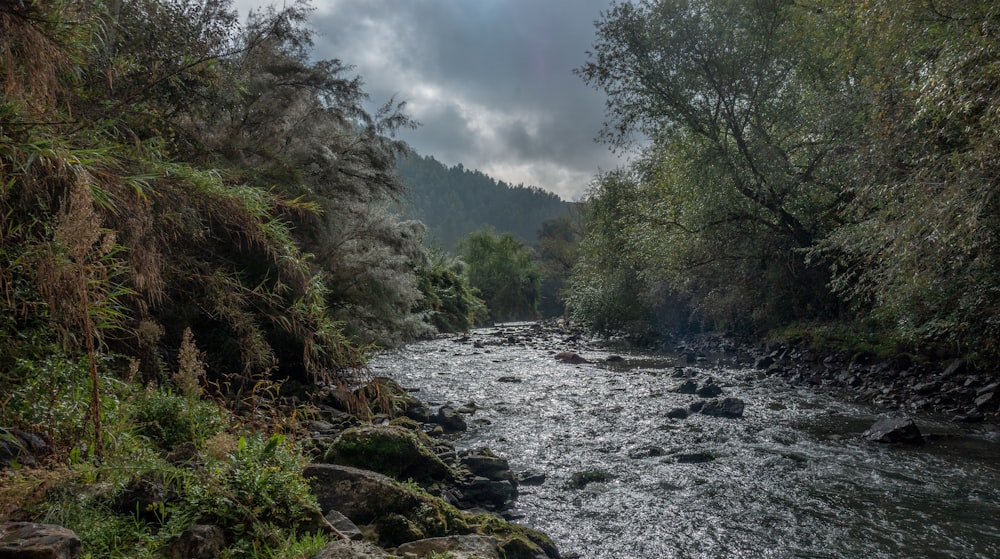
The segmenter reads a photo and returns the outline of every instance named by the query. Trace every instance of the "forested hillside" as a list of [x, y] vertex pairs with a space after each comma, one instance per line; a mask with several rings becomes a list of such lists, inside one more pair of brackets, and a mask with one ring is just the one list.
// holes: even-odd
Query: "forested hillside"
[[757, 335], [792, 324], [834, 320], [934, 353], [994, 356], [1000, 353], [1000, 110], [1000, 5], [993, 1], [779, 0], [653, 0], [615, 5], [597, 23], [597, 37], [588, 61], [576, 71], [585, 82], [608, 95], [608, 122], [602, 136], [611, 146], [628, 147], [636, 135], [650, 139], [636, 164], [602, 175], [588, 198], [588, 229], [570, 291], [573, 314], [600, 327], [673, 328], [694, 324]]
[[540, 188], [521, 185], [514, 186], [490, 177], [477, 170], [469, 170], [460, 165], [449, 168], [430, 156], [420, 156], [412, 153], [398, 158], [397, 167], [401, 181], [408, 188], [403, 211], [405, 216], [423, 222], [427, 228], [426, 239], [428, 243], [444, 250], [453, 251], [458, 240], [479, 229], [490, 227], [498, 231], [512, 233], [524, 242], [534, 244], [543, 222], [567, 215], [571, 204]]

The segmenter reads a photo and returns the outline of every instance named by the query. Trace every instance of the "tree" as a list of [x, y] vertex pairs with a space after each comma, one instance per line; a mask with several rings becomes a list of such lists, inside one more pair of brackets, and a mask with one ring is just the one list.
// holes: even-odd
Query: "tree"
[[474, 295], [474, 290], [469, 283], [466, 263], [441, 251], [432, 251], [427, 265], [419, 269], [420, 287], [423, 297], [419, 309], [427, 315], [429, 322], [440, 332], [465, 332], [489, 317], [484, 302]]
[[[409, 122], [398, 103], [371, 114], [365, 110], [362, 83], [339, 61], [311, 61], [304, 3], [258, 13], [241, 27], [227, 0], [126, 0], [105, 5], [87, 2], [19, 3], [0, 5], [0, 74], [6, 95], [0, 109], [0, 303], [8, 312], [0, 326], [7, 333], [35, 328], [66, 333], [68, 352], [91, 340], [96, 352], [113, 351], [138, 357], [147, 379], [166, 381], [169, 364], [187, 326], [208, 349], [205, 358], [211, 376], [234, 375], [239, 383], [272, 371], [305, 379], [332, 374], [363, 363], [362, 343], [399, 341], [431, 330], [418, 309], [421, 295], [415, 270], [426, 262], [419, 224], [404, 221], [390, 211], [402, 189], [394, 174], [395, 158], [406, 147], [390, 135]], [[64, 233], [88, 205], [94, 210], [87, 236]], [[91, 244], [87, 254], [66, 239]], [[79, 287], [73, 291], [66, 280], [72, 273]], [[71, 334], [93, 331], [93, 340]]]
[[648, 288], [658, 281], [691, 297], [691, 304], [702, 316], [719, 326], [761, 330], [786, 320], [834, 312], [837, 306], [827, 287], [828, 274], [821, 262], [806, 263], [803, 253], [828, 231], [843, 189], [836, 179], [844, 140], [831, 107], [842, 91], [818, 75], [801, 9], [784, 0], [653, 0], [615, 5], [597, 24], [598, 37], [590, 61], [576, 71], [584, 80], [607, 94], [609, 118], [601, 137], [616, 148], [628, 147], [637, 133], [649, 140], [635, 170], [639, 183], [633, 200], [642, 219], [633, 227], [631, 245]]
[[542, 316], [561, 316], [566, 312], [564, 303], [566, 283], [579, 257], [579, 243], [583, 233], [580, 212], [574, 209], [573, 214], [544, 221], [537, 235], [538, 239], [535, 251], [543, 277], [540, 309]]
[[630, 245], [629, 230], [633, 228], [636, 215], [633, 211], [638, 192], [637, 178], [623, 168], [597, 177], [584, 208], [584, 235], [579, 248], [580, 254], [568, 283], [566, 306], [570, 317], [600, 332], [624, 331], [634, 335], [642, 335], [652, 328], [654, 322], [653, 311], [658, 303], [645, 295], [646, 287], [641, 277], [641, 264]]
[[540, 298], [541, 275], [529, 248], [510, 233], [498, 234], [489, 228], [474, 232], [459, 242], [459, 254], [468, 267], [469, 284], [476, 289], [488, 308], [490, 320], [532, 319], [537, 317], [537, 309]]
[[862, 2], [818, 2], [837, 41], [831, 41], [855, 83], [864, 121], [859, 124], [859, 148], [848, 182], [853, 197], [843, 208], [843, 223], [815, 253], [835, 262], [834, 287], [862, 312], [876, 318], [889, 331], [912, 343], [940, 347], [956, 353], [975, 351], [987, 356], [1000, 353], [1000, 269], [1000, 198], [1000, 148], [995, 131], [1000, 127], [1000, 32], [1000, 6], [990, 1], [889, 2], [874, 0]]

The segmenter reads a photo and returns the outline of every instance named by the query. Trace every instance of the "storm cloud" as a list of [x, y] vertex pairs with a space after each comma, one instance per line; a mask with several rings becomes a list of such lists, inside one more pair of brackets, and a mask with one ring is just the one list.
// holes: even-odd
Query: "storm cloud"
[[[579, 198], [600, 169], [609, 170], [621, 163], [607, 146], [594, 142], [604, 119], [604, 95], [588, 87], [572, 70], [585, 62], [595, 36], [594, 23], [612, 0], [315, 0], [311, 24], [316, 32], [315, 57], [336, 58], [355, 67], [375, 108], [391, 98], [406, 102], [407, 113], [421, 124], [417, 129], [401, 131], [400, 136], [422, 155], [430, 155], [448, 165], [462, 164], [509, 183], [542, 187], [568, 199]], [[236, 3], [241, 7], [257, 3], [245, 0]]]

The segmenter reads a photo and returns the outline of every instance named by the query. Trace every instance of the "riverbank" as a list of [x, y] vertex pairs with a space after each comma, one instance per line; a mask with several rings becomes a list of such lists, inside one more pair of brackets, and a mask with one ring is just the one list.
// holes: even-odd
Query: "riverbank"
[[1000, 370], [984, 368], [963, 358], [935, 358], [903, 352], [881, 357], [866, 348], [850, 347], [849, 343], [830, 344], [819, 341], [808, 335], [782, 338], [759, 344], [740, 343], [724, 336], [708, 334], [683, 339], [666, 350], [686, 362], [713, 361], [753, 370], [758, 378], [775, 378], [791, 384], [829, 392], [853, 402], [870, 404], [887, 412], [940, 415], [960, 423], [996, 422], [1000, 413]]
[[475, 409], [444, 405], [430, 408], [390, 379], [365, 377], [348, 386], [340, 385], [320, 392], [268, 385], [237, 415], [202, 398], [120, 384], [104, 400], [128, 405], [114, 410], [115, 416], [130, 418], [107, 432], [119, 445], [101, 457], [76, 449], [53, 448], [44, 433], [20, 429], [0, 429], [0, 556], [10, 559], [49, 557], [54, 559], [159, 557], [193, 559], [239, 558], [326, 559], [411, 559], [442, 556], [517, 559], [558, 559], [560, 554], [547, 535], [503, 518], [518, 498], [518, 480], [505, 460], [484, 447], [457, 452], [452, 441], [466, 428], [465, 417]]

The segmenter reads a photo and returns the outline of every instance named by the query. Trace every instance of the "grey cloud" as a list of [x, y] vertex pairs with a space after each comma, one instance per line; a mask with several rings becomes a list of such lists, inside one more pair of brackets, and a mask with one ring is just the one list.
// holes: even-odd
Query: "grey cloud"
[[311, 22], [319, 35], [315, 53], [322, 58], [338, 58], [355, 66], [376, 106], [391, 96], [407, 101], [414, 117], [421, 122], [421, 128], [400, 135], [423, 155], [432, 155], [443, 162], [481, 169], [507, 182], [529, 184], [552, 190], [567, 198], [576, 198], [586, 187], [586, 178], [617, 165], [618, 159], [603, 145], [594, 143], [604, 117], [603, 96], [589, 88], [571, 71], [584, 63], [594, 37], [594, 21], [612, 0], [339, 0], [326, 7], [320, 5]]

